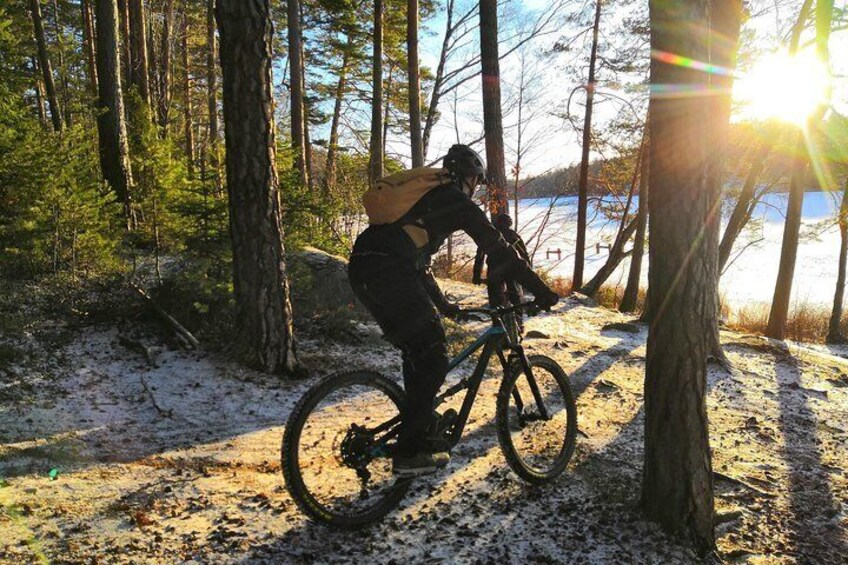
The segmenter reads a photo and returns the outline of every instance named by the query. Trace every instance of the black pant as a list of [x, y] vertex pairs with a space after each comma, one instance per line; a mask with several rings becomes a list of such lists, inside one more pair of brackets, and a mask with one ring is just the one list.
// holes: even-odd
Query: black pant
[[403, 371], [406, 401], [398, 449], [406, 455], [425, 449], [425, 437], [434, 425], [433, 409], [434, 399], [446, 376], [448, 361], [445, 333], [437, 310], [422, 280], [423, 274], [415, 268], [411, 261], [383, 254], [354, 254], [349, 265], [349, 280], [356, 295], [377, 321], [388, 340], [401, 349], [403, 361]]
[[494, 307], [505, 306], [509, 304], [516, 305], [520, 304], [523, 300], [523, 291], [518, 283], [511, 281], [500, 281], [487, 279], [487, 291], [490, 306]]
[[[491, 307], [499, 307], [512, 305], [516, 306], [520, 304], [524, 301], [524, 295], [522, 287], [516, 282], [511, 280], [503, 281], [495, 281], [491, 279], [487, 279], [487, 288], [489, 303]], [[520, 312], [513, 314], [519, 333], [523, 333], [524, 329], [523, 316]]]

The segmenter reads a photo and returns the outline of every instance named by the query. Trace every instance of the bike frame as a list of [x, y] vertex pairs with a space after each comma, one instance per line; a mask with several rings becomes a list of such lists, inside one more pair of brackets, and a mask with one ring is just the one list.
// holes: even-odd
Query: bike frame
[[[493, 316], [493, 325], [460, 353], [449, 363], [448, 373], [474, 354], [478, 349], [483, 348], [474, 370], [470, 376], [462, 379], [436, 398], [435, 407], [441, 405], [445, 400], [466, 389], [468, 389], [455, 423], [447, 438], [453, 447], [458, 443], [464, 430], [467, 420], [492, 356], [496, 355], [501, 364], [505, 376], [509, 374], [510, 367], [517, 359], [527, 379], [542, 418], [548, 419], [548, 415], [523, 346], [519, 343], [512, 343], [506, 330], [499, 316]], [[519, 411], [523, 408], [523, 403], [516, 389], [512, 391]], [[504, 353], [505, 349], [510, 351], [508, 358]]]
[[[452, 447], [458, 443], [464, 430], [467, 420], [492, 356], [496, 355], [504, 371], [504, 375], [508, 375], [510, 366], [517, 360], [527, 380], [542, 419], [548, 420], [549, 416], [523, 347], [520, 343], [513, 343], [503, 324], [502, 317], [528, 305], [524, 304], [511, 308], [499, 310], [469, 310], [468, 313], [486, 314], [492, 317], [492, 325], [471, 344], [464, 349], [453, 359], [449, 362], [447, 373], [452, 371], [482, 348], [481, 354], [471, 375], [463, 378], [435, 398], [434, 409], [447, 399], [467, 389], [467, 392], [457, 417], [447, 438]], [[387, 431], [386, 435], [376, 442], [376, 449], [380, 449], [399, 432], [397, 425], [401, 422], [398, 416], [374, 428], [371, 433], [375, 435], [383, 431]], [[519, 410], [523, 410], [523, 402], [518, 393], [517, 389], [513, 389], [513, 396]], [[505, 350], [510, 351], [509, 356], [504, 355]]]
[[[493, 355], [497, 355], [505, 374], [508, 370], [509, 363], [504, 354], [504, 346], [508, 340], [507, 333], [502, 325], [493, 325], [456, 356], [448, 365], [448, 374], [482, 348], [473, 372], [469, 377], [465, 377], [436, 398], [435, 407], [439, 406], [447, 399], [462, 391], [467, 389], [458, 417], [448, 437], [451, 446], [455, 446], [461, 437], [484, 376]], [[517, 348], [523, 349], [519, 344]]]

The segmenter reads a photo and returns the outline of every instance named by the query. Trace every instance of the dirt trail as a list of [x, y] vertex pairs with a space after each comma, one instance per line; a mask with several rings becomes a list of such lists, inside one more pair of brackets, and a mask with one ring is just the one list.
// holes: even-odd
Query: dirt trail
[[[30, 325], [21, 335], [0, 339], [10, 353], [0, 375], [0, 562], [26, 563], [42, 560], [78, 563], [248, 562], [289, 563], [337, 562], [696, 563], [690, 550], [641, 518], [638, 505], [642, 442], [642, 384], [647, 328], [630, 325], [603, 327], [631, 320], [617, 313], [568, 301], [551, 314], [531, 319], [526, 328], [537, 336], [526, 341], [531, 350], [555, 357], [571, 376], [578, 398], [580, 436], [574, 461], [556, 484], [530, 489], [506, 468], [491, 424], [498, 380], [486, 379], [467, 431], [449, 467], [439, 475], [418, 482], [398, 510], [383, 522], [359, 533], [334, 532], [304, 520], [285, 491], [278, 463], [282, 425], [295, 401], [320, 375], [351, 367], [367, 367], [397, 375], [401, 361], [370, 326], [360, 326], [361, 343], [348, 345], [304, 338], [298, 345], [314, 376], [300, 382], [281, 382], [207, 354], [162, 349], [154, 352], [156, 367], [120, 344], [118, 328], [96, 325], [73, 331], [49, 320]], [[711, 370], [709, 401], [720, 553], [727, 561], [754, 563], [839, 563], [848, 555], [848, 359], [848, 351], [793, 344], [786, 348], [755, 337], [724, 332], [723, 341], [735, 371]], [[482, 299], [479, 289], [445, 282], [450, 293], [471, 303]], [[131, 336], [151, 344], [156, 341], [142, 329]]]

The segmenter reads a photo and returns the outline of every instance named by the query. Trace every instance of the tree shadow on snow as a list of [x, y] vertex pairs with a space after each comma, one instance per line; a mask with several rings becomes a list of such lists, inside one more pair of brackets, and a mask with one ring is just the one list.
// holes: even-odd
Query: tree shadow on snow
[[[800, 386], [801, 371], [798, 360], [785, 352], [773, 351], [777, 383], [777, 426], [783, 438], [781, 458], [787, 465], [789, 517], [784, 523], [774, 524], [781, 505], [780, 485], [745, 476], [732, 477], [719, 472], [716, 476], [715, 498], [725, 499], [730, 506], [753, 507], [743, 528], [730, 543], [737, 546], [737, 557], [756, 554], [777, 556], [791, 554], [801, 562], [840, 563], [848, 553], [845, 531], [838, 522], [839, 508], [844, 501], [835, 500], [829, 475], [841, 470], [824, 462], [818, 428], [818, 421], [808, 402], [820, 392]], [[644, 426], [644, 407], [640, 407], [632, 421], [624, 426], [616, 438], [599, 451], [591, 453], [575, 468], [575, 472], [614, 499], [634, 509], [640, 505]], [[708, 393], [720, 385], [725, 394], [742, 393], [747, 384], [721, 368], [714, 365], [708, 379]], [[721, 524], [724, 519], [717, 519], [717, 537], [729, 532]], [[781, 540], [766, 536], [779, 536], [782, 531], [788, 532], [788, 548]], [[744, 429], [729, 432], [745, 442]], [[714, 429], [711, 434], [714, 450], [717, 444]], [[742, 469], [746, 467], [744, 449], [741, 456]], [[746, 344], [738, 343], [731, 346], [746, 349]], [[747, 349], [763, 353], [760, 348], [752, 347]]]
[[[351, 559], [357, 556], [369, 556], [378, 561], [388, 561], [392, 556], [373, 557], [370, 552], [371, 540], [389, 538], [400, 528], [432, 528], [428, 521], [441, 519], [435, 512], [418, 512], [419, 516], [412, 520], [406, 510], [420, 507], [433, 497], [433, 493], [445, 487], [481, 456], [497, 446], [495, 424], [493, 419], [465, 432], [456, 449], [450, 465], [439, 474], [415, 482], [410, 491], [398, 507], [381, 522], [358, 532], [335, 530], [305, 519], [298, 525], [271, 542], [255, 546], [244, 562], [250, 562], [272, 556], [276, 559], [285, 556], [293, 562], [311, 562], [336, 546], [344, 548], [345, 559]], [[643, 339], [621, 340], [590, 357], [569, 374], [577, 398], [591, 383], [617, 362], [644, 343]], [[497, 509], [489, 509], [490, 516], [487, 520], [487, 531], [497, 523], [513, 519], [505, 514], [497, 517]], [[468, 539], [463, 541], [463, 546], [485, 543], [477, 537], [480, 532], [475, 532]], [[520, 496], [528, 496], [534, 489], [521, 483]], [[570, 480], [568, 472], [550, 487], [555, 489], [558, 482]], [[503, 470], [491, 470], [490, 474], [508, 474], [505, 462]], [[455, 524], [447, 524], [435, 528], [456, 529]], [[424, 556], [429, 549], [422, 546], [419, 553]], [[470, 533], [464, 531], [456, 535], [462, 536]], [[478, 396], [476, 402], [487, 400]], [[511, 481], [521, 482], [518, 478], [512, 477]], [[544, 504], [544, 499], [535, 504]], [[484, 499], [480, 504], [487, 505]]]
[[841, 469], [826, 463], [823, 456], [822, 441], [818, 433], [819, 422], [810, 404], [811, 398], [815, 398], [818, 392], [801, 386], [802, 371], [798, 359], [790, 355], [774, 353], [780, 414], [777, 422], [783, 436], [783, 458], [787, 465], [789, 485], [789, 503], [792, 515], [788, 524], [796, 556], [803, 562], [823, 561], [837, 563], [848, 555], [848, 542], [845, 531], [839, 522], [840, 505], [846, 503], [835, 499], [832, 490], [831, 474], [840, 473]]
[[241, 380], [220, 373], [227, 367], [202, 359], [188, 364], [189, 354], [179, 352], [169, 361], [152, 368], [141, 363], [124, 368], [116, 366], [103, 368], [102, 380], [82, 389], [76, 389], [29, 409], [24, 420], [6, 430], [0, 455], [0, 475], [9, 478], [46, 471], [59, 466], [63, 472], [76, 472], [101, 463], [130, 463], [155, 455], [219, 442], [253, 432], [282, 426], [294, 403], [315, 380], [287, 382], [253, 373]]

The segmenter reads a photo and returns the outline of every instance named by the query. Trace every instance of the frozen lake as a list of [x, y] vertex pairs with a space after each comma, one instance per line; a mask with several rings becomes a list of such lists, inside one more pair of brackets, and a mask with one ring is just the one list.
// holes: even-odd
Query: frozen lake
[[[720, 285], [725, 300], [732, 306], [756, 302], [771, 303], [777, 274], [787, 198], [787, 194], [770, 194], [759, 204], [749, 227], [739, 237]], [[841, 193], [810, 192], [805, 195], [801, 233], [793, 287], [793, 302], [831, 304], [835, 286], [839, 239], [839, 233], [835, 220]], [[561, 276], [570, 277], [572, 273], [576, 228], [576, 196], [555, 199], [520, 200], [518, 215], [518, 229], [534, 256], [534, 265]], [[607, 220], [599, 210], [596, 201], [590, 201], [587, 240], [585, 280], [589, 280], [606, 260], [609, 251], [602, 246], [611, 243], [618, 226]], [[625, 286], [629, 261], [626, 259], [606, 284]], [[473, 244], [464, 238], [461, 245], [464, 252], [473, 252]], [[724, 222], [732, 209], [731, 203], [724, 208]], [[643, 284], [647, 285], [647, 268], [643, 268]], [[637, 198], [631, 210], [639, 206]], [[558, 248], [561, 252], [560, 258], [555, 255]], [[510, 211], [514, 213], [511, 202]]]

